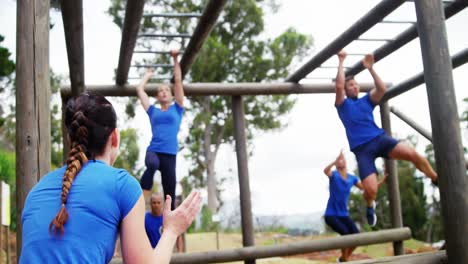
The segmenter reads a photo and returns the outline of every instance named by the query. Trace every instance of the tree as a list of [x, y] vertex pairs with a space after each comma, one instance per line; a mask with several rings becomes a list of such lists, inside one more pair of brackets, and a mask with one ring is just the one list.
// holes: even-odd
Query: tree
[[[291, 28], [274, 39], [262, 40], [260, 36], [264, 28], [263, 17], [263, 9], [275, 1], [268, 1], [237, 0], [239, 1], [228, 1], [216, 27], [212, 31], [196, 60], [187, 79], [193, 82], [262, 82], [281, 79], [287, 77], [289, 66], [295, 57], [304, 55], [312, 44], [311, 37], [300, 34]], [[190, 97], [190, 106], [186, 108], [193, 118], [190, 124], [190, 134], [184, 143], [189, 152], [187, 156], [191, 161], [190, 177], [183, 181], [187, 189], [207, 186], [208, 192], [208, 208], [215, 212], [219, 207], [219, 182], [216, 178], [215, 165], [217, 155], [221, 144], [233, 144], [233, 129], [230, 97], [220, 96]], [[274, 95], [276, 96], [248, 96], [244, 97], [248, 141], [252, 142], [254, 131], [265, 131], [282, 128], [287, 124], [282, 117], [290, 111], [296, 101], [290, 97]], [[146, 8], [162, 13], [167, 12], [201, 12], [207, 1], [199, 1], [195, 0], [187, 1], [180, 0], [160, 1], [153, 0], [146, 3]], [[195, 24], [185, 20], [153, 20], [145, 17], [141, 31], [146, 32], [192, 32]], [[113, 0], [109, 12], [117, 25], [122, 26], [124, 5], [122, 0]], [[168, 62], [168, 58], [162, 57], [153, 62]], [[150, 43], [144, 43], [142, 47], [150, 47]], [[164, 70], [159, 72], [164, 75]]]
[[139, 150], [137, 142], [137, 134], [136, 129], [129, 128], [120, 131], [120, 148], [119, 155], [114, 164], [115, 167], [123, 168], [127, 170], [131, 174], [135, 176], [140, 174], [140, 170], [136, 168], [136, 164], [138, 160], [139, 154]]

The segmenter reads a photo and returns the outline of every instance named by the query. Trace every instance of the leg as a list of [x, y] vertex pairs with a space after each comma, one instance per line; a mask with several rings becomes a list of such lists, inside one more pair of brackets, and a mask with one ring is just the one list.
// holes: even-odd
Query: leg
[[143, 190], [144, 197], [146, 201], [150, 195], [153, 184], [153, 178], [154, 174], [159, 167], [160, 165], [160, 161], [156, 153], [152, 152], [147, 152], [146, 155], [145, 159], [145, 163], [146, 167], [147, 167], [140, 180], [140, 184]]
[[175, 210], [176, 192], [176, 155], [164, 154], [159, 154], [161, 162], [160, 169], [164, 195], [166, 198], [166, 195], [170, 195], [172, 199], [171, 210]]
[[[325, 216], [325, 221], [328, 226], [333, 230], [341, 235], [345, 235], [350, 233], [346, 225], [341, 221], [341, 217], [335, 216]], [[344, 249], [341, 249], [342, 254], [339, 258], [340, 261], [346, 261], [347, 252], [347, 248], [342, 248]]]
[[[344, 217], [342, 220], [343, 222], [347, 227], [350, 233], [351, 234], [355, 234], [359, 233], [359, 231], [357, 227], [350, 217], [348, 216], [349, 217]], [[352, 248], [347, 248], [345, 253], [346, 253], [344, 260], [348, 261], [350, 256], [352, 255], [352, 252], [357, 248], [355, 247], [350, 247]]]
[[370, 207], [376, 199], [378, 187], [377, 189], [377, 175], [376, 173], [372, 173], [362, 180], [362, 184], [364, 188], [364, 193], [363, 195], [367, 203], [367, 206]]
[[377, 221], [377, 217], [375, 213], [375, 201], [376, 199], [378, 186], [377, 181], [377, 170], [374, 162], [376, 157], [375, 154], [375, 150], [377, 145], [374, 141], [372, 144], [366, 144], [362, 150], [355, 152], [356, 158], [358, 163], [358, 167], [361, 180], [364, 189], [364, 193], [363, 195], [367, 203], [366, 214], [367, 219], [370, 226], [375, 226]]
[[412, 162], [416, 167], [416, 168], [422, 172], [434, 182], [437, 181], [437, 175], [430, 164], [427, 159], [418, 153], [411, 147], [407, 145], [402, 142], [400, 142], [388, 153], [388, 157], [397, 160], [404, 160]]

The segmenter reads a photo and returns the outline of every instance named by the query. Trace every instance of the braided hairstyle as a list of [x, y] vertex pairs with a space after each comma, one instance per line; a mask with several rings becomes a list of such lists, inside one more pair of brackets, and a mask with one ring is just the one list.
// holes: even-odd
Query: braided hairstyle
[[94, 159], [95, 156], [103, 154], [104, 149], [110, 135], [116, 127], [117, 118], [112, 104], [101, 95], [83, 94], [69, 100], [66, 107], [65, 118], [65, 123], [71, 144], [71, 148], [69, 152], [66, 162], [67, 167], [63, 177], [61, 197], [61, 207], [57, 214], [51, 222], [49, 226], [49, 233], [64, 235], [64, 226], [68, 219], [68, 213], [66, 207], [68, 195], [72, 184], [82, 167], [86, 164], [89, 159]]

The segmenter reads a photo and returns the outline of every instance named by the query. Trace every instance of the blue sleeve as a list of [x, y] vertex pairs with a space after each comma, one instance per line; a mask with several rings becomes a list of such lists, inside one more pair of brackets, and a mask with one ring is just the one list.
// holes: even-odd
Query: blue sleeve
[[342, 108], [347, 101], [349, 99], [345, 98], [342, 103], [338, 105], [334, 105], [336, 109], [337, 108], [339, 110]]
[[150, 105], [147, 111], [148, 116], [150, 116], [150, 118], [153, 113], [155, 109], [154, 105]]
[[122, 219], [132, 210], [139, 198], [142, 194], [142, 190], [137, 180], [133, 177], [125, 170], [119, 170], [117, 177], [116, 195], [121, 217]]
[[355, 185], [359, 182], [359, 178], [353, 175], [352, 178], [353, 176], [353, 185]]
[[176, 110], [180, 117], [181, 115], [182, 117], [183, 111], [184, 113], [184, 108], [181, 106], [176, 102], [174, 104]]
[[367, 103], [373, 108], [375, 108], [376, 105], [374, 104], [370, 98], [370, 92], [368, 92], [363, 98], [364, 101], [365, 99]]

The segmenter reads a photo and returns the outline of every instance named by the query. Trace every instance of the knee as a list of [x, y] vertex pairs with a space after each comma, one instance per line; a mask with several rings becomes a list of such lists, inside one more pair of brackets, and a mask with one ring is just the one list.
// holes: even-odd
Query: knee
[[377, 185], [373, 186], [373, 185], [371, 186], [367, 186], [367, 188], [365, 190], [366, 196], [371, 199], [375, 200], [375, 199], [377, 195]]

